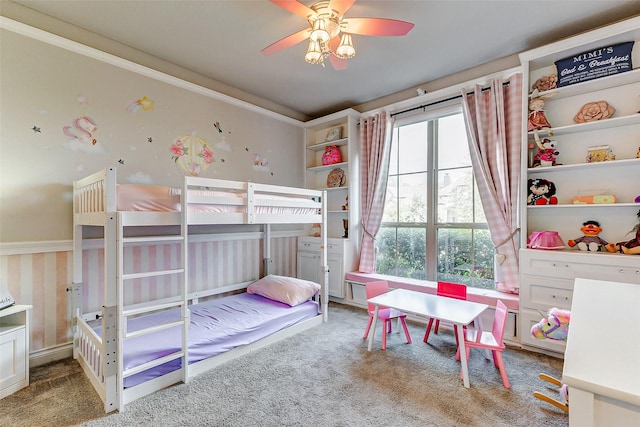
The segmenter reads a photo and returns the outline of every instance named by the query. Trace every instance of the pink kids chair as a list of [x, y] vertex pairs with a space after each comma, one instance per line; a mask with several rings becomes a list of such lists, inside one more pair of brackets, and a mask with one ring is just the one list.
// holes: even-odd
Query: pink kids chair
[[[503, 382], [505, 388], [510, 388], [510, 384], [507, 375], [502, 356], [502, 352], [505, 348], [503, 339], [508, 313], [507, 308], [501, 300], [497, 300], [495, 314], [491, 331], [483, 331], [471, 328], [466, 329], [464, 336], [467, 360], [469, 360], [470, 351], [472, 347], [489, 350], [492, 352], [494, 364], [499, 369]], [[460, 360], [459, 347], [456, 356], [456, 360]], [[460, 373], [460, 378], [462, 378], [462, 369]]]
[[[456, 299], [465, 300], [467, 299], [467, 289], [466, 285], [439, 281], [437, 285], [437, 295]], [[434, 319], [430, 318], [424, 335], [423, 342], [427, 343], [433, 323]], [[435, 324], [434, 333], [437, 334], [439, 328], [440, 320], [436, 319]], [[457, 326], [454, 324], [454, 333], [456, 341], [456, 345], [458, 345]]]
[[[386, 307], [380, 306], [377, 318], [383, 322], [382, 343], [382, 349], [386, 350], [386, 334], [392, 332], [392, 320], [397, 319], [401, 322], [407, 339], [407, 343], [411, 345], [411, 338], [406, 323], [406, 314], [400, 311]], [[389, 289], [387, 281], [375, 281], [366, 283], [366, 294], [368, 300], [382, 294], [387, 293]], [[373, 317], [375, 313], [375, 306], [369, 303], [368, 306], [369, 320], [364, 333], [363, 339], [367, 338], [373, 321]]]

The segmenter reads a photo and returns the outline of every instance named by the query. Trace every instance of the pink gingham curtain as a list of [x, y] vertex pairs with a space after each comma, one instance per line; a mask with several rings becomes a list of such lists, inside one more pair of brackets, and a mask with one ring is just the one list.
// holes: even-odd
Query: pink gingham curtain
[[517, 74], [509, 78], [509, 85], [503, 85], [502, 79], [493, 80], [489, 89], [483, 90], [480, 86], [476, 86], [472, 94], [463, 93], [463, 112], [466, 124], [473, 169], [495, 250], [494, 272], [496, 289], [504, 292], [519, 293], [518, 245], [516, 241], [518, 236], [518, 194], [521, 169], [520, 157], [521, 152], [522, 108], [522, 74]]
[[378, 113], [371, 117], [360, 119], [361, 165], [361, 205], [362, 217], [361, 224], [363, 232], [362, 236], [359, 268], [359, 272], [370, 273], [375, 272], [375, 238], [381, 226], [387, 184], [391, 142], [391, 133], [389, 129], [393, 129], [393, 119], [387, 124], [386, 113]]

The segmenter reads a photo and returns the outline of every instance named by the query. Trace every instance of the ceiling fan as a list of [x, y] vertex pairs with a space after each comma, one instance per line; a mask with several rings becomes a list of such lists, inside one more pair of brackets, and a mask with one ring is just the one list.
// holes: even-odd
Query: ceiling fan
[[296, 0], [268, 0], [274, 4], [307, 20], [309, 27], [288, 36], [270, 45], [262, 50], [263, 55], [270, 55], [309, 39], [308, 49], [305, 55], [305, 61], [312, 64], [320, 64], [324, 67], [324, 61], [328, 58], [332, 66], [337, 70], [347, 69], [347, 60], [356, 56], [351, 35], [384, 36], [404, 36], [414, 27], [413, 23], [398, 20], [381, 18], [347, 18], [343, 16], [356, 0], [326, 0], [307, 6]]

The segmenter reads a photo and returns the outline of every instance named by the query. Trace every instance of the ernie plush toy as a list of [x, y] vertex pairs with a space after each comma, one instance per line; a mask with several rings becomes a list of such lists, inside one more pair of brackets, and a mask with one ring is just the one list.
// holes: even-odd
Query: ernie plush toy
[[568, 240], [568, 244], [571, 248], [577, 245], [579, 250], [595, 252], [599, 251], [603, 251], [608, 242], [598, 236], [602, 229], [597, 221], [590, 220], [583, 223], [583, 227], [580, 229], [584, 234], [584, 235], [574, 240]]

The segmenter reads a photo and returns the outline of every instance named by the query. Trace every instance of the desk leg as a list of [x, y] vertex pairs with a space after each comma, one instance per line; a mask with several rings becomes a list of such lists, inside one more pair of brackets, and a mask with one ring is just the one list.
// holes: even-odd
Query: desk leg
[[[369, 334], [368, 350], [369, 352], [372, 350], [372, 346], [375, 334], [377, 323], [379, 310], [379, 306], [377, 305], [376, 304], [374, 313], [373, 320]], [[385, 332], [384, 330], [383, 333]]]
[[463, 382], [465, 387], [468, 388], [470, 387], [469, 381], [468, 366], [467, 362], [466, 349], [464, 339], [464, 325], [458, 324], [456, 329], [457, 329], [461, 364], [463, 377]]

